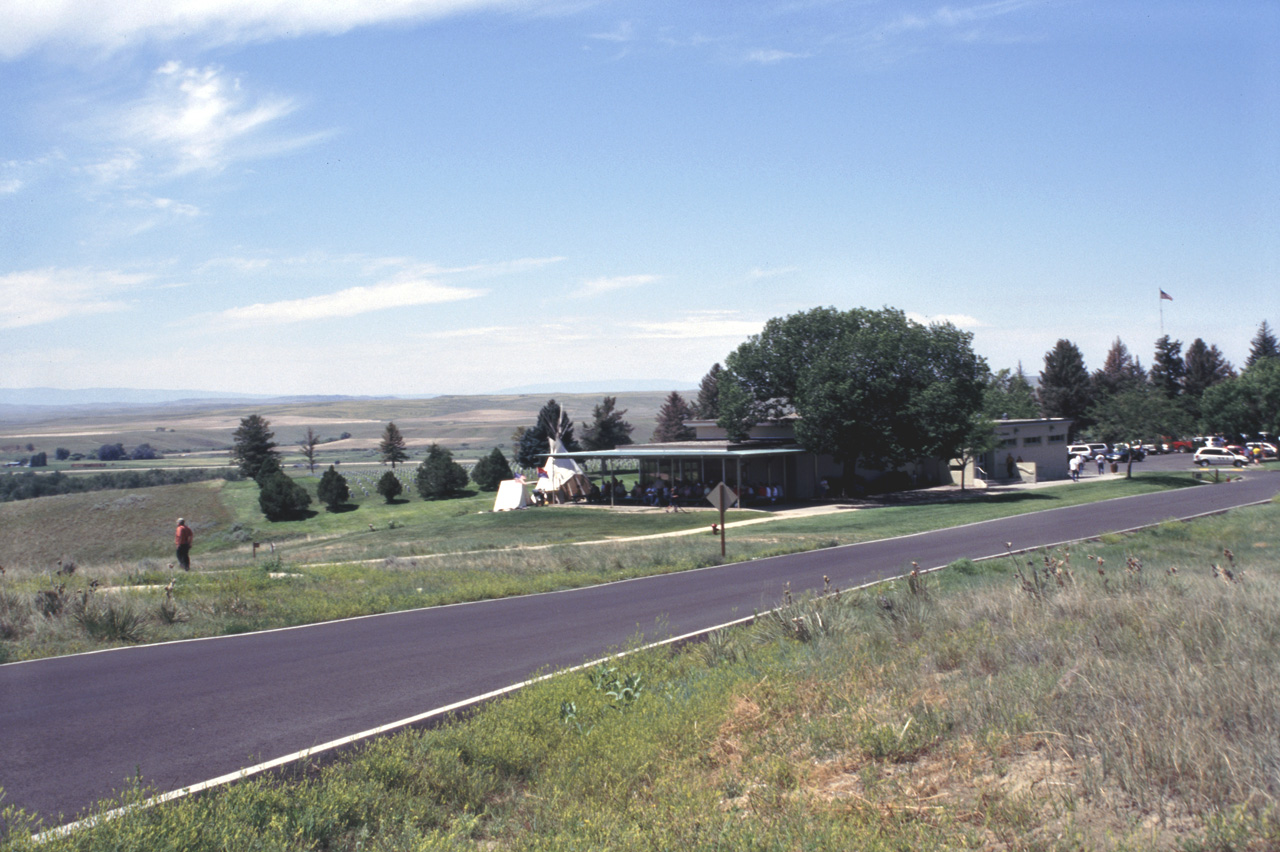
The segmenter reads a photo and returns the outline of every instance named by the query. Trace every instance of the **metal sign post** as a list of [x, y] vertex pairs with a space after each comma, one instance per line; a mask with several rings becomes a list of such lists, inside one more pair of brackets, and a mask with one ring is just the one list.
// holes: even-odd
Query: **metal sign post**
[[738, 495], [723, 482], [719, 482], [707, 495], [708, 501], [719, 510], [720, 519], [719, 526], [721, 545], [721, 553], [722, 557], [726, 555], [725, 534], [725, 509], [737, 503]]

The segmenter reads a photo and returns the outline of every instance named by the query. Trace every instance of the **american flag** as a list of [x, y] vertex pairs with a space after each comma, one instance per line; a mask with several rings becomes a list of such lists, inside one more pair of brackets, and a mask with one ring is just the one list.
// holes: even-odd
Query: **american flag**
[[1168, 294], [1162, 289], [1159, 290], [1161, 300], [1167, 300], [1172, 301], [1173, 297]]

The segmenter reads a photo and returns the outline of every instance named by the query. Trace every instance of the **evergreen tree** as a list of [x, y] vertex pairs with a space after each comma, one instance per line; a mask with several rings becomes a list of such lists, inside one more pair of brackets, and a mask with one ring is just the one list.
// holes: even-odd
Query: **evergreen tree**
[[317, 495], [322, 502], [326, 504], [330, 511], [335, 511], [349, 499], [350, 491], [346, 479], [338, 472], [334, 466], [330, 465], [328, 469], [322, 476], [317, 487]]
[[403, 491], [403, 486], [398, 477], [391, 471], [385, 471], [376, 484], [376, 491], [383, 497], [385, 502], [389, 504], [393, 502]]
[[308, 427], [305, 436], [299, 440], [298, 446], [303, 455], [307, 460], [309, 470], [313, 476], [316, 463], [317, 447], [321, 442], [320, 438], [312, 427]]
[[1187, 349], [1184, 360], [1185, 374], [1183, 380], [1183, 394], [1189, 413], [1196, 419], [1200, 417], [1202, 395], [1210, 386], [1234, 377], [1234, 369], [1222, 354], [1216, 345], [1208, 346], [1202, 338], [1197, 338]]
[[302, 517], [311, 503], [311, 499], [307, 491], [280, 470], [277, 464], [272, 470], [269, 465], [264, 469], [260, 469], [259, 485], [260, 489], [259, 500], [260, 508], [268, 519], [275, 521]]
[[500, 483], [513, 477], [509, 463], [501, 450], [495, 447], [490, 454], [480, 459], [471, 472], [471, 478], [482, 491], [490, 492], [497, 491]]
[[516, 463], [522, 468], [534, 468], [541, 464], [549, 452], [549, 440], [559, 433], [566, 450], [579, 452], [582, 448], [574, 437], [572, 421], [555, 400], [551, 398], [540, 410], [535, 425], [526, 429], [520, 436], [515, 457]]
[[1146, 377], [1140, 366], [1122, 341], [1117, 337], [1108, 352], [1103, 367], [1092, 375], [1094, 398], [1101, 398], [1133, 389], [1146, 383]]
[[1092, 384], [1081, 353], [1077, 346], [1069, 340], [1060, 339], [1044, 357], [1044, 368], [1041, 372], [1038, 394], [1042, 416], [1072, 418], [1074, 422], [1070, 434], [1074, 435], [1090, 422], [1086, 414], [1093, 401]]
[[380, 457], [384, 463], [389, 462], [394, 470], [396, 463], [408, 460], [407, 444], [402, 434], [394, 422], [389, 422], [385, 428], [379, 446]]
[[697, 399], [694, 406], [694, 411], [696, 418], [704, 420], [716, 420], [720, 417], [719, 394], [719, 381], [724, 368], [717, 361], [701, 380]]
[[1174, 399], [1181, 395], [1185, 373], [1185, 365], [1181, 354], [1182, 342], [1173, 340], [1167, 334], [1157, 340], [1155, 354], [1149, 376], [1152, 386], [1170, 399]]
[[657, 425], [653, 434], [653, 441], [661, 443], [693, 440], [696, 436], [695, 430], [685, 425], [685, 421], [693, 419], [693, 412], [689, 405], [678, 392], [672, 391], [665, 400], [656, 417]]
[[593, 410], [593, 421], [589, 424], [583, 423], [583, 436], [581, 444], [586, 450], [606, 450], [633, 443], [630, 435], [634, 427], [622, 418], [627, 410], [615, 410], [616, 397], [605, 396], [601, 404], [596, 405]]
[[451, 452], [433, 443], [429, 449], [425, 460], [419, 465], [416, 475], [417, 490], [424, 499], [438, 499], [450, 497], [463, 489], [468, 481], [468, 474], [462, 466], [454, 461]]
[[264, 466], [268, 464], [268, 460], [276, 461], [276, 469], [279, 466], [275, 450], [274, 434], [269, 428], [271, 423], [257, 414], [253, 414], [242, 419], [238, 428], [233, 434], [233, 446], [230, 454], [244, 476], [257, 480]]
[[1263, 320], [1255, 336], [1251, 342], [1251, 349], [1245, 363], [1246, 369], [1252, 367], [1260, 360], [1266, 358], [1275, 358], [1280, 357], [1280, 345], [1277, 341], [1276, 335], [1272, 332], [1266, 320]]
[[47, 457], [47, 453], [43, 450], [32, 455], [28, 460], [28, 466], [33, 468], [36, 467], [44, 467], [48, 465]]

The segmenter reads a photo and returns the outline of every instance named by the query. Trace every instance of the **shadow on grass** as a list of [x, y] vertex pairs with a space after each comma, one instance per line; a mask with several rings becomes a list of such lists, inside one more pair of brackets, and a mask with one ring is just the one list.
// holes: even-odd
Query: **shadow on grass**
[[358, 509], [360, 505], [353, 503], [344, 503], [336, 506], [328, 506], [327, 511], [334, 514], [340, 514], [352, 512]]

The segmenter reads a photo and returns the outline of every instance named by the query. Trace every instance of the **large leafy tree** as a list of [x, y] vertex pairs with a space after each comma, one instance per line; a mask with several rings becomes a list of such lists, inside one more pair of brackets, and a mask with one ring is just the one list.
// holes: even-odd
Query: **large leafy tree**
[[706, 420], [716, 420], [719, 416], [719, 381], [723, 372], [723, 367], [717, 361], [700, 381], [698, 395], [693, 407], [695, 416], [699, 419]]
[[1150, 373], [1150, 381], [1153, 387], [1170, 399], [1175, 399], [1181, 394], [1186, 370], [1181, 351], [1183, 342], [1172, 340], [1169, 335], [1164, 335], [1156, 341], [1155, 353]]
[[317, 487], [317, 495], [330, 511], [335, 511], [349, 499], [350, 493], [348, 484], [344, 476], [336, 471], [335, 466], [331, 465], [322, 475]]
[[380, 459], [385, 463], [389, 462], [394, 470], [396, 464], [409, 459], [406, 441], [401, 432], [394, 422], [388, 422], [385, 428], [379, 444]]
[[538, 466], [548, 454], [550, 445], [549, 440], [559, 435], [567, 451], [580, 451], [583, 447], [575, 440], [572, 421], [562, 408], [554, 399], [550, 399], [540, 410], [535, 424], [521, 432], [516, 450], [515, 459], [518, 465], [525, 468], [533, 468]]
[[1246, 369], [1254, 366], [1259, 360], [1280, 357], [1280, 343], [1277, 342], [1277, 338], [1270, 328], [1267, 321], [1263, 320], [1251, 342], [1251, 349], [1245, 363]]
[[908, 319], [902, 311], [886, 308], [881, 310], [820, 308], [768, 321], [764, 330], [729, 355], [721, 382], [721, 425], [732, 434], [740, 433], [751, 416], [768, 418], [797, 413], [797, 440], [813, 452], [826, 453], [849, 465], [864, 462], [895, 464], [926, 457], [954, 457], [973, 436], [974, 415], [981, 411], [985, 363], [972, 352], [971, 336], [948, 323], [926, 326]]
[[507, 459], [500, 449], [495, 447], [490, 454], [480, 459], [476, 464], [470, 474], [472, 481], [483, 491], [491, 492], [497, 491], [501, 482], [512, 478], [513, 474]]
[[634, 427], [623, 418], [627, 410], [616, 410], [617, 397], [605, 396], [600, 404], [593, 407], [593, 418], [591, 424], [583, 423], [582, 446], [588, 450], [606, 450], [633, 443], [631, 436]]
[[1108, 352], [1101, 369], [1093, 373], [1092, 378], [1095, 400], [1139, 387], [1146, 384], [1146, 374], [1137, 358], [1131, 355], [1125, 344], [1117, 337]]
[[1091, 381], [1079, 348], [1069, 340], [1059, 339], [1053, 348], [1045, 356], [1037, 394], [1042, 416], [1071, 418], [1075, 421], [1070, 431], [1072, 437], [1090, 422], [1086, 413], [1093, 403], [1093, 390]]
[[1258, 360], [1237, 377], [1214, 385], [1206, 390], [1201, 400], [1202, 424], [1206, 430], [1234, 436], [1251, 436], [1264, 432], [1271, 436], [1280, 435], [1280, 357], [1269, 358], [1265, 357]]
[[693, 440], [696, 436], [695, 429], [685, 425], [686, 421], [694, 418], [693, 410], [685, 399], [676, 391], [672, 391], [667, 397], [657, 413], [653, 441], [661, 443]]
[[275, 449], [274, 434], [270, 429], [270, 422], [257, 414], [252, 414], [242, 419], [239, 426], [233, 434], [233, 444], [230, 455], [237, 464], [240, 472], [247, 477], [255, 480], [259, 480], [265, 467], [279, 469], [279, 463]]
[[1015, 372], [1005, 367], [993, 374], [988, 373], [984, 378], [982, 413], [987, 420], [1012, 419], [1027, 419], [1039, 417], [1039, 405], [1036, 400], [1034, 389], [1024, 374], [1021, 363]]
[[424, 499], [439, 499], [453, 496], [465, 488], [469, 480], [466, 470], [459, 464], [454, 461], [450, 451], [433, 443], [429, 448], [426, 458], [418, 467], [415, 480], [417, 489]]
[[[1192, 428], [1192, 422], [1184, 407], [1145, 382], [1114, 394], [1101, 397], [1089, 414], [1095, 422], [1094, 431], [1099, 439], [1108, 443], [1143, 441], [1155, 442], [1162, 436], [1186, 435]], [[1125, 475], [1131, 476], [1132, 455]]]

